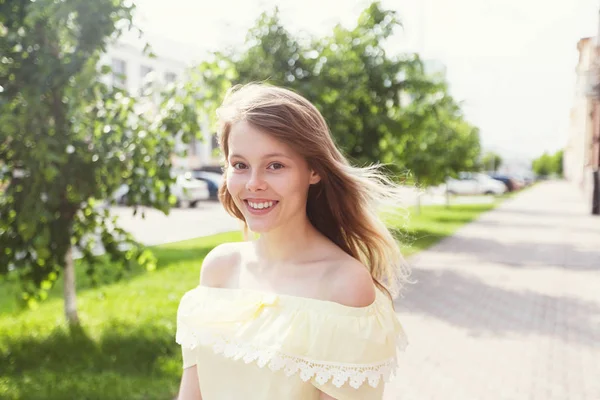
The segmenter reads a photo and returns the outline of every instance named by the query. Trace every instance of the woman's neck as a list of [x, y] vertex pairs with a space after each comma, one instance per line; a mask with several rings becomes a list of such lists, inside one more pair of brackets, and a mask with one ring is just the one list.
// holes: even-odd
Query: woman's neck
[[314, 243], [319, 234], [315, 227], [311, 224], [306, 215], [302, 215], [296, 220], [289, 221], [288, 223], [272, 231], [261, 234], [257, 242], [257, 256], [268, 263], [278, 263], [290, 261], [297, 261], [302, 253]]

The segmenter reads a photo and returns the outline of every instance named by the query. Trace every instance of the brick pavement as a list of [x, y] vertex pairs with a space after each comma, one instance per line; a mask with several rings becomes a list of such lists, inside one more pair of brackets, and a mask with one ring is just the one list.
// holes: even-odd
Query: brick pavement
[[387, 387], [385, 399], [422, 400], [474, 400], [491, 399], [514, 400], [600, 400], [600, 217], [591, 217], [577, 189], [564, 182], [545, 182], [525, 191], [438, 244], [412, 258], [414, 285], [410, 286], [398, 303], [399, 315], [409, 337], [410, 346], [400, 357], [399, 377]]

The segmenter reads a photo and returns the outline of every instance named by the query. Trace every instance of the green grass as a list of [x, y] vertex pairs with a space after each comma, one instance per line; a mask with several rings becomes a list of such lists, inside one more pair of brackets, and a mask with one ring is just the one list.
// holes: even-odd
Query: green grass
[[[47, 300], [34, 310], [20, 310], [15, 301], [17, 286], [12, 282], [0, 282], [0, 398], [9, 400], [66, 399], [147, 399], [168, 400], [176, 395], [181, 375], [181, 358], [179, 346], [174, 342], [177, 306], [183, 293], [197, 284], [201, 262], [210, 249], [222, 242], [242, 240], [240, 233], [228, 233], [155, 247], [154, 251], [159, 261], [157, 270], [150, 273], [140, 270], [130, 271], [122, 280], [115, 282], [115, 275], [108, 265], [97, 287], [93, 287], [79, 265], [77, 272], [78, 309], [82, 328], [71, 330], [65, 323], [63, 314], [62, 283], [53, 288]], [[412, 215], [404, 236], [408, 243], [402, 246], [405, 254], [410, 255], [430, 246], [487, 210], [494, 208], [494, 204], [481, 205], [455, 205], [448, 209], [443, 206], [425, 206], [419, 215]], [[398, 219], [396, 223], [400, 229], [402, 220]]]
[[403, 243], [402, 248], [404, 256], [410, 256], [435, 244], [444, 238], [452, 234], [462, 226], [476, 219], [479, 215], [496, 207], [497, 203], [492, 203], [488, 204], [452, 205], [449, 209], [444, 206], [425, 206], [421, 208], [421, 213], [417, 213], [411, 208], [408, 223], [405, 229], [406, 233], [400, 232], [401, 239]]
[[[49, 299], [36, 310], [18, 311], [13, 309], [0, 314], [0, 399], [44, 399], [171, 399], [176, 394], [181, 374], [181, 362], [180, 349], [174, 341], [177, 305], [183, 293], [198, 283], [201, 260], [211, 248], [222, 242], [240, 240], [241, 234], [229, 233], [157, 247], [155, 253], [159, 260], [158, 269], [150, 274], [135, 270], [127, 278], [115, 283], [107, 283], [96, 288], [86, 287], [84, 275], [78, 276], [82, 282], [78, 288], [78, 308], [82, 329], [70, 330], [64, 321], [60, 287], [54, 288]], [[0, 288], [1, 304], [10, 304], [8, 287], [10, 283], [4, 283]]]

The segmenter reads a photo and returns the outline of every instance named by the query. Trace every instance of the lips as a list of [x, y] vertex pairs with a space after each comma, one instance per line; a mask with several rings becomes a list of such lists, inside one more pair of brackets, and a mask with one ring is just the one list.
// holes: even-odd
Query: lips
[[245, 199], [244, 202], [248, 210], [251, 214], [258, 215], [263, 215], [269, 213], [272, 209], [276, 207], [279, 202], [275, 200], [263, 199]]

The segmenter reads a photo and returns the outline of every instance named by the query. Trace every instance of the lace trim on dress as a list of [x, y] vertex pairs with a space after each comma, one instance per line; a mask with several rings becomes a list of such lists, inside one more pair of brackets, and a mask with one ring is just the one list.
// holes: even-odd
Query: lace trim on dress
[[[324, 362], [287, 354], [280, 351], [261, 346], [257, 346], [249, 343], [240, 343], [206, 333], [200, 334], [178, 330], [176, 340], [178, 344], [193, 349], [199, 344], [212, 347], [215, 354], [221, 354], [227, 358], [235, 360], [243, 360], [246, 364], [254, 362], [261, 368], [267, 366], [273, 371], [278, 371], [282, 369], [287, 376], [299, 374], [301, 379], [305, 382], [314, 377], [318, 384], [322, 385], [331, 380], [334, 385], [339, 388], [348, 382], [351, 387], [358, 389], [366, 380], [373, 388], [377, 387], [382, 378], [386, 383], [393, 377], [397, 362], [397, 358], [393, 357], [381, 362], [369, 364], [351, 364]], [[402, 351], [406, 346], [407, 342], [402, 337], [398, 340], [397, 347]]]

